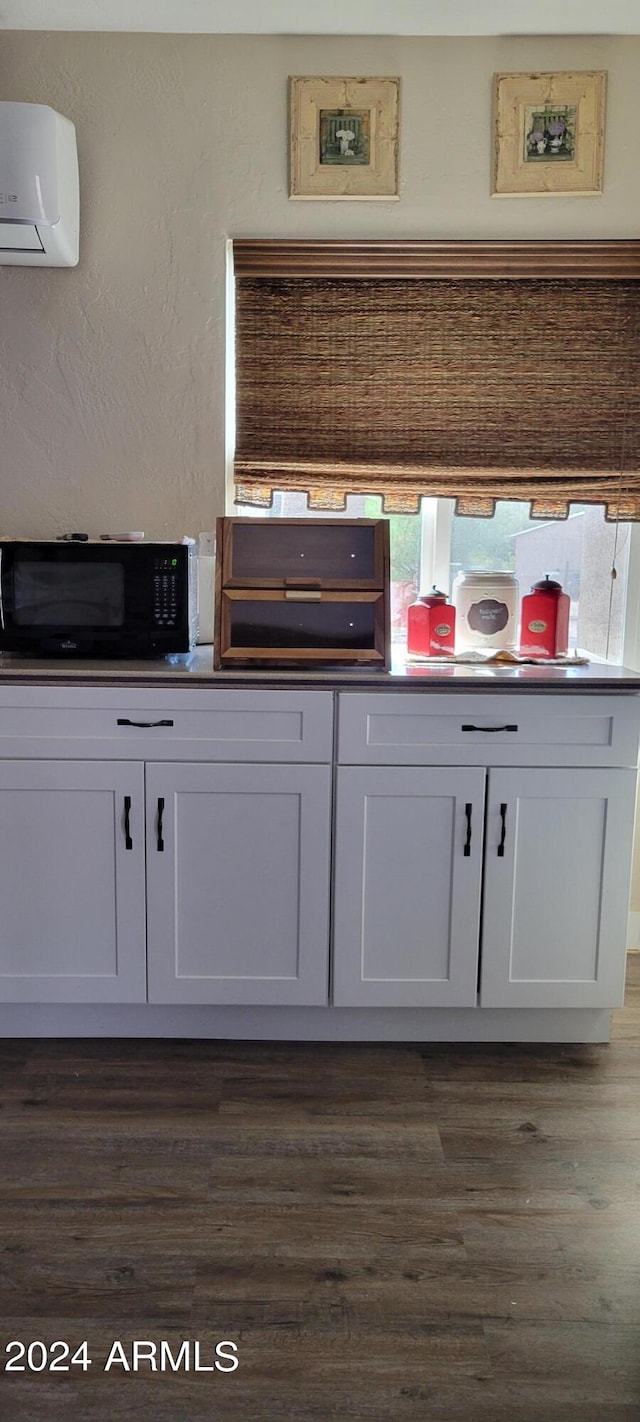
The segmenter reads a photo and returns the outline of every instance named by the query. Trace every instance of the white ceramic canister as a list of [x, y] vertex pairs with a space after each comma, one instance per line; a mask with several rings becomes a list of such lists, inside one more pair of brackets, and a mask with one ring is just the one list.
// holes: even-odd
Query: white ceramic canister
[[514, 650], [517, 645], [518, 603], [518, 585], [513, 573], [473, 570], [461, 570], [454, 579], [452, 597], [456, 610], [456, 654], [472, 650]]

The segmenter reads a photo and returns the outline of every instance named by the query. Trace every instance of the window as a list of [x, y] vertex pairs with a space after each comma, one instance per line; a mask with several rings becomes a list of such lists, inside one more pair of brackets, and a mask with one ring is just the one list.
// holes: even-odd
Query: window
[[[398, 655], [406, 642], [407, 609], [412, 600], [435, 584], [450, 594], [455, 574], [463, 568], [512, 571], [517, 578], [521, 598], [545, 573], [559, 580], [571, 599], [570, 648], [579, 648], [588, 655], [620, 664], [624, 658], [625, 615], [632, 525], [606, 523], [602, 506], [572, 505], [567, 520], [530, 520], [528, 502], [500, 502], [492, 519], [458, 516], [453, 512], [454, 500], [423, 499], [419, 515], [390, 515], [392, 640]], [[255, 517], [318, 517], [317, 511], [308, 509], [306, 496], [300, 492], [276, 491], [271, 508], [235, 507], [233, 512]], [[381, 499], [375, 496], [349, 495], [343, 517], [382, 517]], [[611, 570], [615, 565], [616, 577], [612, 579]]]
[[435, 583], [449, 592], [458, 567], [513, 570], [523, 595], [545, 573], [556, 576], [572, 599], [572, 643], [593, 657], [640, 666], [640, 242], [277, 242], [234, 241], [230, 274], [230, 441], [237, 413], [237, 441], [229, 453], [229, 487], [252, 506], [228, 510], [255, 516], [390, 516], [393, 641], [402, 646], [409, 601]]

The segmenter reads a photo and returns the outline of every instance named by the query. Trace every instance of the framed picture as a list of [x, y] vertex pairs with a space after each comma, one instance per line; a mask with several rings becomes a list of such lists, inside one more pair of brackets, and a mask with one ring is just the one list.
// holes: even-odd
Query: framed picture
[[602, 193], [606, 75], [605, 71], [496, 74], [494, 99], [495, 121], [492, 196], [550, 196], [593, 195]]
[[368, 77], [291, 77], [290, 82], [290, 198], [309, 200], [394, 200], [398, 194], [399, 78]]

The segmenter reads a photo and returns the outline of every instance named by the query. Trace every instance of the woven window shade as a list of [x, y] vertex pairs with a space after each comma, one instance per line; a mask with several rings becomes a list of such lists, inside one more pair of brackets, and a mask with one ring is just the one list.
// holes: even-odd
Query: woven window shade
[[[608, 519], [640, 520], [640, 243], [432, 244], [449, 257], [435, 262], [430, 244], [365, 244], [313, 244], [314, 260], [307, 259], [304, 244], [235, 243], [237, 423], [236, 502], [268, 506], [275, 489], [305, 490], [313, 510], [341, 510], [347, 493], [382, 494], [386, 512], [416, 512], [422, 495], [455, 498], [458, 513], [491, 517], [497, 499], [530, 500], [532, 518], [565, 518], [571, 502], [604, 504]], [[409, 250], [414, 255], [407, 274], [400, 259]], [[474, 264], [475, 247], [492, 259]], [[329, 261], [325, 250], [340, 245], [342, 250]]]

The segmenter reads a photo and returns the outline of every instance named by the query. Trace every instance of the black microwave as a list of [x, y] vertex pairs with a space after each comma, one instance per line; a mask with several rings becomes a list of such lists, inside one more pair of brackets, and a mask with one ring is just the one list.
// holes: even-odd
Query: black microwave
[[197, 638], [197, 589], [195, 547], [189, 543], [4, 540], [0, 539], [0, 651], [9, 652], [116, 657], [159, 655], [190, 650]]

